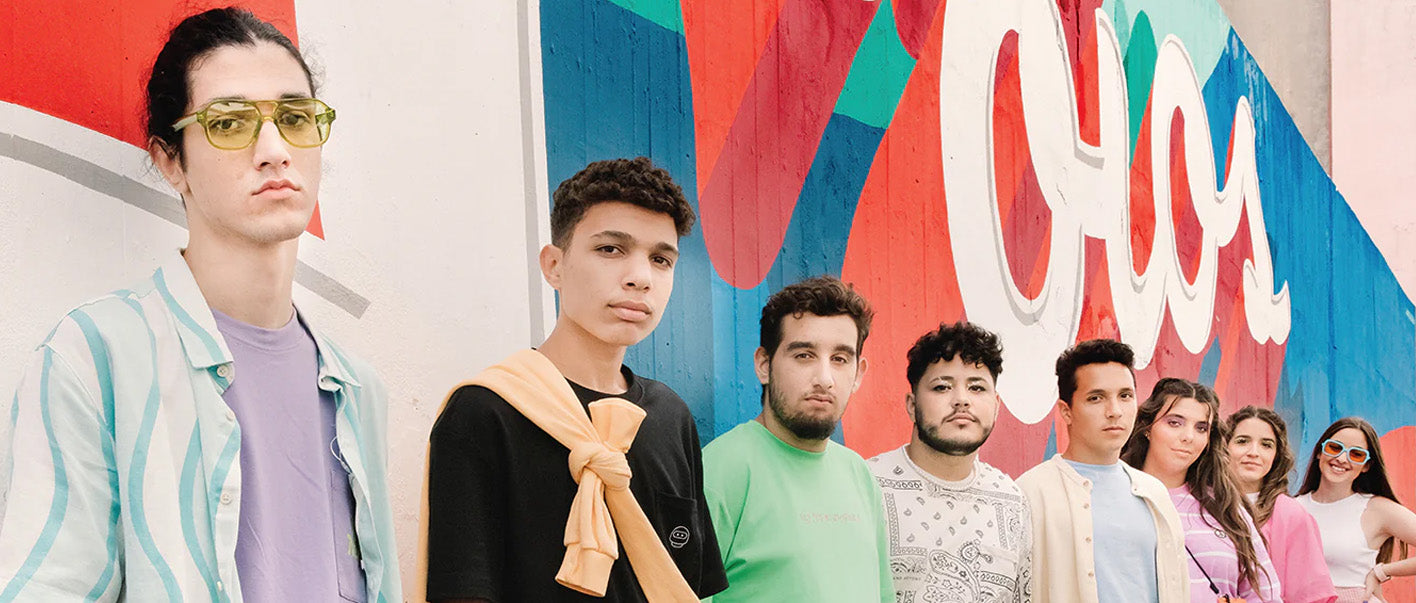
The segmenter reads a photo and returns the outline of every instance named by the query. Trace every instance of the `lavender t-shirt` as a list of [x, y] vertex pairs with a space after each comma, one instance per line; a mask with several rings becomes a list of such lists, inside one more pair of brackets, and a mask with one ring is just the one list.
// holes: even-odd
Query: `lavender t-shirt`
[[365, 582], [353, 529], [353, 502], [349, 479], [335, 445], [335, 411], [333, 394], [318, 388], [318, 353], [313, 338], [295, 314], [285, 326], [272, 330], [249, 325], [213, 310], [218, 328], [234, 357], [233, 381], [222, 397], [235, 414], [240, 430], [241, 501], [236, 560], [243, 598], [254, 603], [270, 601], [366, 601]]

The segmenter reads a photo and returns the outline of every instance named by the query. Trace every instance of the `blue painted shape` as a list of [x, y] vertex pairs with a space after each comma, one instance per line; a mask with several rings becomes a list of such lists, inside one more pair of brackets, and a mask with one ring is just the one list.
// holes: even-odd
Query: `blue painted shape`
[[1213, 340], [1209, 349], [1203, 357], [1198, 378], [1198, 382], [1206, 384], [1212, 387], [1215, 383], [1222, 356], [1221, 348], [1218, 339]]
[[1049, 429], [1049, 434], [1043, 458], [1038, 460], [1039, 463], [1048, 459], [1057, 454], [1057, 439], [1055, 422]]
[[1306, 456], [1319, 435], [1334, 419], [1357, 414], [1372, 422], [1380, 434], [1415, 423], [1416, 391], [1416, 336], [1407, 315], [1413, 307], [1378, 251], [1305, 142], [1278, 97], [1239, 38], [1231, 31], [1226, 47], [1203, 90], [1210, 121], [1217, 168], [1223, 173], [1235, 105], [1240, 96], [1249, 98], [1255, 119], [1258, 172], [1276, 283], [1289, 283], [1292, 325], [1275, 402], [1276, 410], [1288, 420], [1298, 456]]
[[[823, 134], [822, 141], [806, 178], [784, 238], [783, 248], [762, 283], [752, 289], [741, 291], [714, 277], [714, 311], [720, 325], [731, 325], [732, 329], [720, 328], [715, 331], [718, 388], [735, 398], [720, 401], [717, 408], [714, 437], [761, 412], [761, 388], [753, 368], [753, 355], [760, 342], [760, 310], [770, 294], [791, 283], [820, 274], [840, 276], [855, 210], [869, 170], [885, 131], [840, 114], [833, 114]], [[843, 431], [838, 429], [832, 439], [843, 441]]]
[[[674, 175], [691, 204], [697, 209], [697, 182], [688, 55], [684, 37], [605, 0], [546, 0], [541, 3], [543, 82], [545, 100], [548, 178], [552, 188], [594, 160], [646, 155]], [[637, 374], [664, 381], [683, 397], [695, 417], [700, 436], [706, 444], [714, 432], [714, 348], [716, 313], [711, 305], [713, 275], [701, 232], [698, 228], [679, 241], [681, 256], [675, 271], [675, 289], [660, 325], [650, 337], [628, 351], [625, 361]]]
[[[759, 314], [766, 297], [784, 285], [818, 273], [840, 274], [855, 207], [885, 130], [833, 113], [803, 187], [785, 237], [784, 248], [761, 285], [742, 291], [721, 280], [711, 268], [701, 231], [696, 230], [680, 241], [682, 255], [676, 269], [674, 294], [661, 324], [651, 336], [629, 350], [625, 362], [639, 374], [665, 382], [684, 398], [693, 414], [703, 443], [761, 412], [761, 390], [753, 369], [753, 354], [759, 343]], [[697, 187], [691, 92], [684, 38], [606, 0], [548, 0], [542, 3], [542, 34], [548, 177], [553, 186], [596, 159], [646, 155], [673, 174], [696, 209]]]

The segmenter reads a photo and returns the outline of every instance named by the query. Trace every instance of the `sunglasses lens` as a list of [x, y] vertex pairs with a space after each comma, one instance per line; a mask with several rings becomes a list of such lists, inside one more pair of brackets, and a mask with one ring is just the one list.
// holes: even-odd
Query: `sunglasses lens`
[[1323, 443], [1323, 453], [1329, 456], [1339, 456], [1343, 451], [1343, 444], [1330, 440]]
[[277, 106], [273, 116], [275, 123], [287, 140], [293, 145], [305, 147], [317, 146], [327, 141], [334, 113], [319, 100], [309, 99], [280, 102]]
[[208, 137], [213, 146], [224, 149], [239, 149], [249, 145], [261, 123], [261, 114], [257, 108], [248, 103], [216, 103], [207, 108], [205, 126]]
[[1359, 448], [1352, 448], [1348, 450], [1348, 457], [1351, 462], [1358, 465], [1365, 464], [1368, 458], [1368, 452]]

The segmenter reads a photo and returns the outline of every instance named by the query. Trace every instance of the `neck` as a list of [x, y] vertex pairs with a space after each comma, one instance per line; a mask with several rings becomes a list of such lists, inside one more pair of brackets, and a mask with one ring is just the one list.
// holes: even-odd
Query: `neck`
[[797, 436], [783, 425], [772, 417], [768, 411], [764, 409], [754, 420], [766, 427], [772, 434], [782, 441], [793, 447], [807, 452], [820, 453], [826, 451], [828, 438], [818, 440], [804, 439]]
[[1185, 483], [1185, 470], [1178, 471], [1162, 469], [1148, 458], [1143, 464], [1142, 470], [1161, 481], [1168, 489], [1173, 489], [1179, 487]]
[[192, 237], [183, 255], [209, 307], [241, 322], [268, 329], [279, 328], [288, 323], [293, 311], [291, 291], [299, 239], [267, 245], [235, 245], [210, 237]]
[[1352, 495], [1354, 492], [1351, 482], [1346, 482], [1339, 484], [1320, 479], [1318, 487], [1312, 494], [1313, 499], [1318, 502], [1324, 503], [1328, 503], [1337, 501]]
[[1067, 449], [1062, 455], [1064, 459], [1079, 463], [1095, 465], [1113, 465], [1119, 462], [1120, 450], [1096, 449], [1085, 445], [1077, 440], [1073, 439]]
[[905, 451], [911, 461], [917, 466], [931, 475], [946, 481], [957, 482], [968, 478], [973, 471], [975, 461], [977, 457], [977, 451], [964, 455], [949, 455], [934, 449], [923, 442], [916, 433], [907, 445]]
[[558, 321], [552, 332], [538, 350], [550, 360], [567, 379], [582, 386], [596, 391], [613, 394], [624, 393], [628, 388], [628, 384], [621, 371], [626, 347], [608, 343], [596, 338], [573, 322], [565, 319]]
[[1257, 494], [1261, 493], [1262, 480], [1256, 480], [1254, 481], [1238, 481], [1237, 485], [1243, 494], [1247, 495], [1252, 494]]

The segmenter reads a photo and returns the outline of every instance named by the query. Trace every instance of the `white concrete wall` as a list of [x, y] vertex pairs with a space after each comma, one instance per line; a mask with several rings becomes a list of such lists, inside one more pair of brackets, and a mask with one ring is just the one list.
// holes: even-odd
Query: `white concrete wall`
[[[326, 241], [305, 235], [300, 260], [369, 301], [360, 317], [308, 289], [296, 286], [296, 303], [321, 326], [377, 367], [389, 386], [392, 458], [390, 469], [404, 582], [411, 582], [427, 432], [449, 387], [515, 349], [540, 341], [551, 298], [528, 262], [545, 231], [545, 184], [538, 184], [544, 146], [533, 136], [534, 153], [525, 153], [523, 132], [540, 113], [523, 110], [523, 68], [533, 67], [530, 92], [539, 94], [538, 41], [521, 56], [519, 3], [416, 0], [393, 5], [322, 0], [296, 0], [301, 47], [326, 73], [321, 95], [340, 112], [331, 141], [325, 148], [321, 205]], [[0, 154], [0, 393], [0, 407], [7, 409], [26, 357], [64, 311], [83, 301], [148, 275], [158, 257], [184, 244], [185, 230], [154, 213], [35, 165]], [[140, 189], [172, 195], [136, 147], [17, 105], [0, 103], [0, 136], [15, 134], [142, 183]], [[534, 4], [530, 32], [536, 33]]]
[[1391, 267], [1408, 295], [1416, 295], [1416, 196], [1409, 181], [1416, 172], [1416, 35], [1416, 0], [1347, 0], [1331, 2], [1332, 178]]

